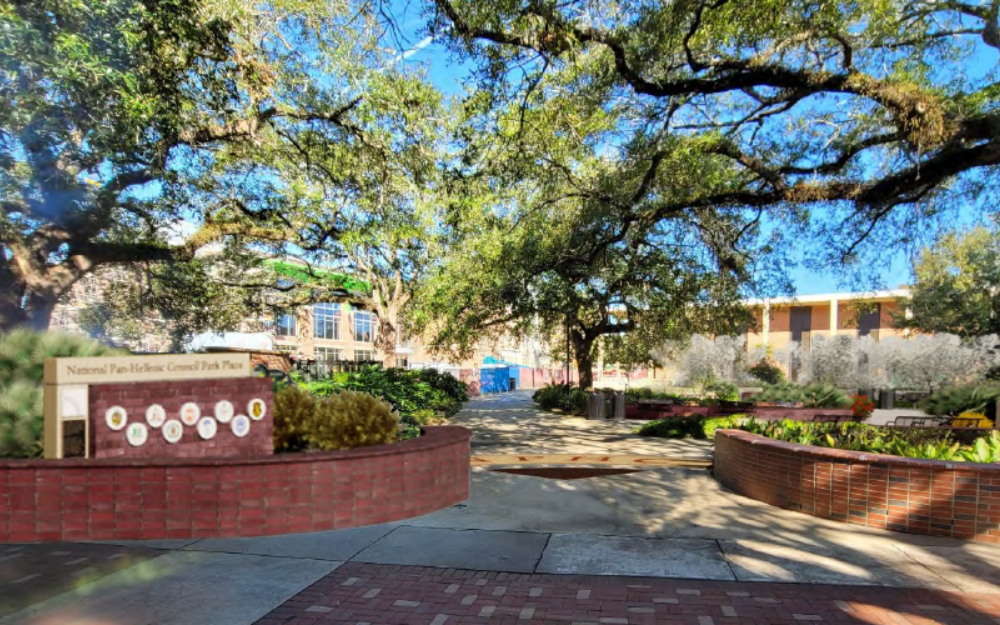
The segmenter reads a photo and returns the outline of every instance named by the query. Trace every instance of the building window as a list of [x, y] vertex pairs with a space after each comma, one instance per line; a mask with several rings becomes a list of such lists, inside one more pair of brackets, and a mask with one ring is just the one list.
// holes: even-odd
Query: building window
[[290, 314], [282, 314], [277, 317], [275, 325], [275, 334], [278, 336], [283, 336], [292, 337], [296, 335], [296, 320], [294, 315]]
[[365, 311], [357, 311], [354, 315], [354, 335], [355, 341], [362, 342], [372, 342], [374, 338], [374, 333], [376, 318], [373, 313]]
[[316, 360], [329, 362], [332, 361], [340, 361], [342, 356], [342, 350], [334, 348], [324, 347], [316, 347]]
[[278, 344], [276, 347], [277, 351], [290, 354], [296, 354], [299, 346], [293, 345], [287, 345]]
[[362, 361], [374, 361], [374, 352], [371, 350], [355, 350], [355, 361], [361, 362]]
[[341, 305], [338, 303], [323, 303], [314, 305], [315, 334], [315, 338], [320, 339], [324, 339], [339, 340], [340, 330], [340, 315]]

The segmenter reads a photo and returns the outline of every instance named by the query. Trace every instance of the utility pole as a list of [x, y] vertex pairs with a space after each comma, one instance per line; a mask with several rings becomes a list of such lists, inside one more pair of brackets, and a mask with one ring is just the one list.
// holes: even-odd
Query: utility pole
[[569, 318], [567, 315], [566, 328], [566, 355], [565, 359], [566, 373], [566, 381], [568, 387], [570, 384], [570, 324]]

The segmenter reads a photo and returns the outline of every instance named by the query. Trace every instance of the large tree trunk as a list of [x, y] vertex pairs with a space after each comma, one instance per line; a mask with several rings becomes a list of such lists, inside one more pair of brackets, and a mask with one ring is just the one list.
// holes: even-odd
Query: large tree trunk
[[[23, 307], [24, 294], [26, 285], [8, 262], [0, 262], [0, 326], [0, 331], [6, 331], [19, 326], [25, 325], [27, 321], [27, 316]], [[4, 258], [2, 250], [0, 250], [0, 261]]]
[[574, 329], [571, 333], [575, 359], [576, 359], [579, 378], [579, 387], [582, 389], [589, 389], [593, 387], [593, 349], [595, 338], [587, 333], [583, 333]]
[[396, 355], [395, 351], [396, 345], [397, 330], [395, 319], [389, 319], [380, 315], [378, 318], [378, 327], [375, 341], [375, 345], [382, 358], [383, 367], [390, 368], [396, 366]]
[[47, 331], [49, 327], [54, 309], [58, 301], [58, 296], [50, 292], [43, 293], [34, 293], [28, 296], [26, 303], [25, 310], [26, 317], [25, 321], [25, 325], [30, 328], [37, 331]]

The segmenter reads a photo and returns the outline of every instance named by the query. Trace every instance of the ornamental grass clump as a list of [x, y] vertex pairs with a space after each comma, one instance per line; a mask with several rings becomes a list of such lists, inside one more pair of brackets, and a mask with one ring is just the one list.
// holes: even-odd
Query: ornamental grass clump
[[393, 410], [391, 405], [367, 393], [350, 391], [341, 391], [319, 401], [314, 412], [307, 439], [311, 448], [327, 451], [386, 444], [395, 441], [400, 416]]

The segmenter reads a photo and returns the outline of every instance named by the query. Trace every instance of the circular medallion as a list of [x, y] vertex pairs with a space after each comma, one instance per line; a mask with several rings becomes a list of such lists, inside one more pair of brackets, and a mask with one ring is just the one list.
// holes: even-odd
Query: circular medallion
[[108, 427], [112, 430], [119, 431], [123, 429], [127, 423], [128, 419], [126, 410], [119, 406], [113, 406], [106, 411], [106, 422]]
[[244, 437], [249, 433], [250, 425], [250, 419], [244, 415], [236, 415], [231, 422], [231, 428], [234, 435], [240, 438]]
[[129, 425], [127, 429], [126, 436], [129, 444], [135, 447], [141, 446], [145, 444], [148, 438], [148, 430], [146, 425], [142, 423], [137, 422]]
[[232, 419], [235, 412], [233, 404], [227, 400], [222, 400], [217, 402], [214, 409], [215, 418], [221, 423], [229, 423]]
[[267, 407], [263, 399], [257, 398], [251, 400], [248, 404], [247, 408], [250, 418], [256, 421], [260, 420], [266, 415]]
[[166, 420], [166, 412], [162, 406], [158, 404], [153, 404], [146, 409], [146, 421], [149, 426], [153, 428], [158, 428], [162, 426]]
[[202, 439], [207, 440], [214, 438], [217, 432], [217, 422], [214, 418], [207, 416], [200, 419], [197, 426], [197, 430], [199, 435]]
[[183, 433], [183, 426], [180, 421], [173, 419], [164, 423], [162, 430], [164, 438], [169, 444], [175, 444], [181, 440]]
[[201, 415], [200, 409], [196, 403], [192, 402], [188, 402], [181, 407], [180, 414], [180, 419], [185, 425], [190, 426], [196, 425]]

